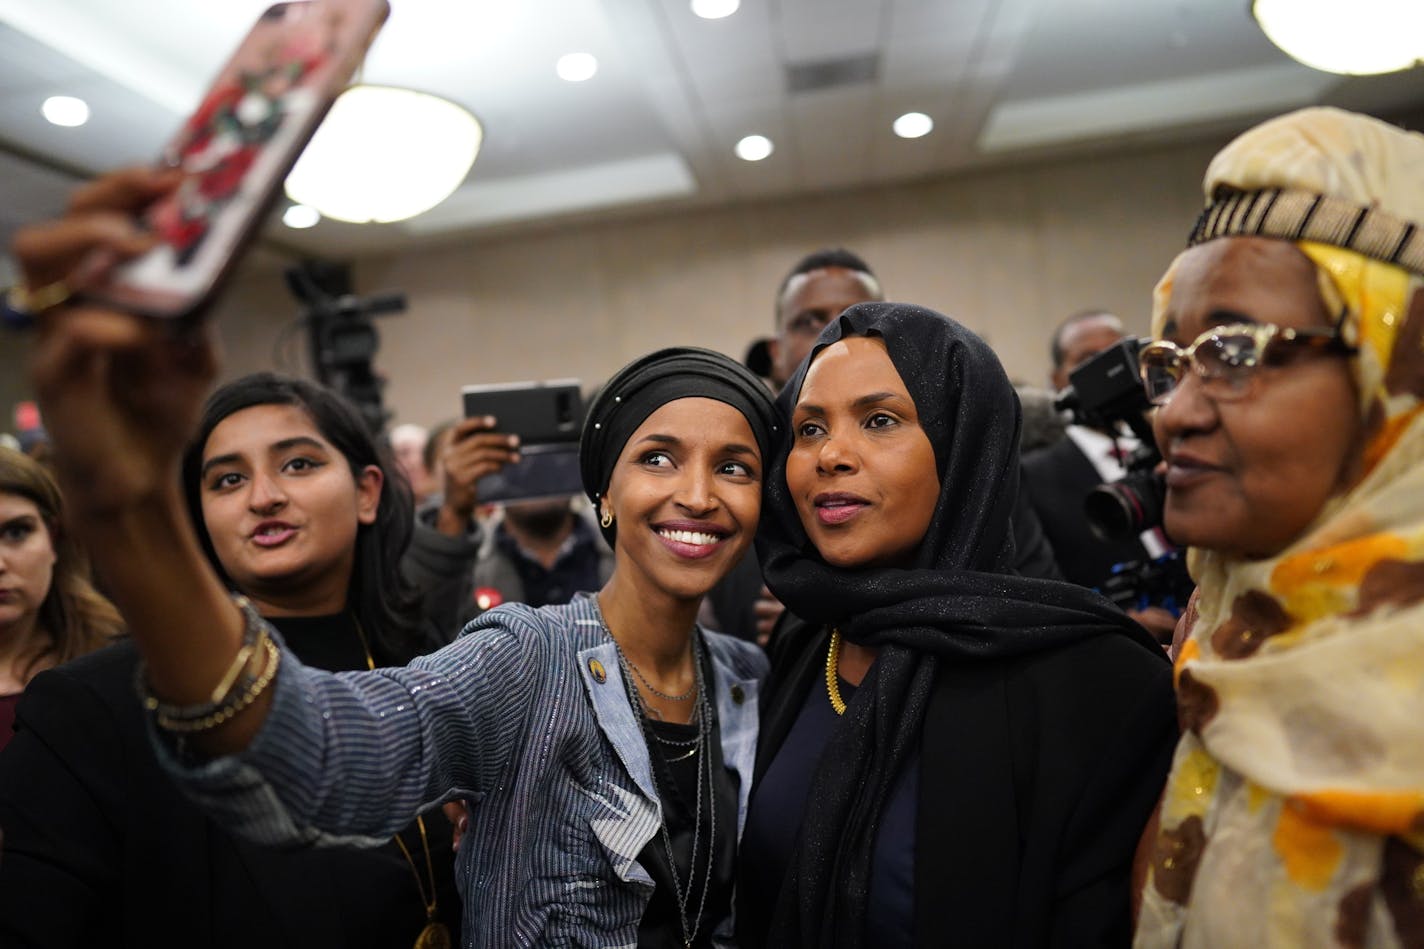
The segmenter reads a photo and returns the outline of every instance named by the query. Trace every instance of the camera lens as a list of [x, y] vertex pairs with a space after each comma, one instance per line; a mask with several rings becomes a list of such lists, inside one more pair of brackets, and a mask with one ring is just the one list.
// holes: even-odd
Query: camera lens
[[1161, 475], [1151, 471], [1132, 472], [1118, 481], [1095, 487], [1084, 500], [1084, 509], [1089, 524], [1095, 535], [1104, 540], [1122, 540], [1132, 538], [1144, 531], [1161, 525], [1165, 495], [1165, 481]]

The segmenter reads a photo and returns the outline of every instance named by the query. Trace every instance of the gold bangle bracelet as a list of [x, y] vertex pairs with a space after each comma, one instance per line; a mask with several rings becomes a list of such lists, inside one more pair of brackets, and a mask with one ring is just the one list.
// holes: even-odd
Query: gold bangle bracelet
[[275, 678], [280, 665], [281, 653], [274, 641], [264, 634], [261, 643], [266, 661], [261, 671], [243, 692], [231, 698], [215, 711], [200, 718], [171, 718], [160, 711], [156, 716], [156, 723], [166, 731], [177, 734], [190, 735], [212, 730], [224, 724], [257, 701]]

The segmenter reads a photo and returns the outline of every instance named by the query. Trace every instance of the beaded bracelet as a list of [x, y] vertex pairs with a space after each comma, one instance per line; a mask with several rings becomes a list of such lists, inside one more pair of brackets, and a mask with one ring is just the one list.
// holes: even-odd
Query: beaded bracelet
[[[267, 634], [263, 621], [246, 597], [234, 595], [233, 600], [244, 616], [243, 642], [236, 656], [214, 689], [208, 702], [183, 706], [164, 703], [155, 696], [147, 683], [147, 665], [141, 661], [136, 672], [136, 686], [145, 709], [156, 715], [159, 725], [169, 731], [188, 732], [207, 730], [218, 726], [252, 703], [270, 683], [275, 674], [280, 652]], [[252, 667], [261, 652], [266, 661], [257, 666], [257, 672]]]

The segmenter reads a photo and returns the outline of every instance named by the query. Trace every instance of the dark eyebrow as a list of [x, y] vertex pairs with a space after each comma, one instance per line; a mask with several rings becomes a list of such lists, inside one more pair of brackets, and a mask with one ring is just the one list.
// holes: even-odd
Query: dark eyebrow
[[[676, 447], [682, 445], [682, 440], [675, 436], [667, 434], [653, 433], [640, 438], [638, 445], [648, 442]], [[740, 443], [728, 443], [721, 448], [722, 453], [739, 454], [757, 454], [756, 448]]]
[[4, 521], [0, 523], [0, 529], [8, 528], [16, 525], [33, 526], [39, 524], [39, 519], [36, 515], [28, 514], [21, 514]]
[[[269, 452], [277, 453], [300, 447], [313, 449], [324, 452], [329, 450], [325, 444], [308, 436], [297, 436], [281, 440], [270, 446]], [[212, 458], [204, 462], [200, 471], [200, 477], [205, 477], [211, 468], [221, 465], [237, 463], [241, 460], [241, 455], [236, 452]]]
[[[886, 391], [872, 393], [858, 397], [851, 404], [853, 409], [858, 409], [884, 402], [907, 402], [907, 397], [898, 393]], [[795, 412], [813, 415], [825, 415], [825, 409], [819, 405], [808, 403], [800, 403], [795, 406]]]

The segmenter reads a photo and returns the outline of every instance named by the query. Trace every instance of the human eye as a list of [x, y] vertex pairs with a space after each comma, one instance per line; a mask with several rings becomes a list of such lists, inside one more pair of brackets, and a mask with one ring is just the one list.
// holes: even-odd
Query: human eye
[[639, 460], [640, 464], [650, 467], [659, 468], [671, 467], [673, 463], [671, 457], [666, 451], [659, 450], [655, 450], [644, 453]]
[[0, 539], [7, 543], [18, 544], [24, 541], [35, 532], [36, 526], [31, 522], [24, 520], [16, 520], [0, 525]]
[[818, 437], [824, 433], [824, 427], [816, 421], [806, 420], [798, 424], [795, 431], [795, 436], [798, 440]]
[[216, 491], [225, 491], [235, 487], [241, 483], [242, 477], [238, 472], [232, 471], [211, 473], [207, 482], [209, 490]]
[[899, 424], [899, 420], [889, 413], [881, 411], [871, 412], [865, 421], [866, 428], [877, 429], [882, 429], [892, 427]]
[[734, 477], [752, 479], [756, 479], [758, 475], [752, 466], [744, 462], [729, 460], [722, 463], [717, 469], [719, 474]]
[[282, 467], [283, 471], [300, 474], [312, 471], [323, 467], [325, 463], [306, 456], [295, 456], [285, 461]]

